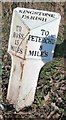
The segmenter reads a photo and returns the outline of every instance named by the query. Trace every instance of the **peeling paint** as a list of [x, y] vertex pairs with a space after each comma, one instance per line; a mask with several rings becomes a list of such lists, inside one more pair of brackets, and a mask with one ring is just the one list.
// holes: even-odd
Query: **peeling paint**
[[16, 65], [15, 65], [13, 70], [13, 74], [14, 73], [16, 69]]
[[21, 69], [21, 73], [20, 80], [22, 80], [23, 73], [24, 63], [23, 65], [21, 61], [20, 63]]
[[[52, 49], [53, 50], [54, 50], [57, 37], [59, 27], [60, 19], [61, 18], [60, 14], [53, 12], [45, 11], [41, 11], [41, 13], [48, 14], [52, 15], [53, 13], [55, 17], [50, 17], [45, 16], [47, 21], [40, 21], [37, 19], [38, 20], [24, 19], [22, 17], [22, 13], [18, 12], [21, 10], [23, 11], [26, 10], [30, 13], [31, 9], [28, 10], [27, 8], [15, 8], [13, 12], [12, 22], [11, 27], [10, 37], [9, 41], [8, 52], [11, 54], [12, 60], [13, 61], [12, 64], [11, 74], [9, 83], [8, 96], [8, 100], [12, 100], [11, 101], [14, 105], [17, 111], [18, 111], [24, 107], [27, 106], [31, 105], [34, 100], [34, 97], [36, 89], [38, 78], [40, 70], [43, 66], [46, 63], [51, 61], [53, 57]], [[17, 38], [13, 36], [14, 32], [19, 35], [19, 33], [23, 35], [23, 39], [20, 38], [20, 36], [18, 41]], [[52, 39], [52, 36], [56, 36], [54, 38], [54, 44], [50, 44]], [[19, 29], [16, 29], [16, 27], [18, 24], [18, 28], [24, 28], [19, 31]], [[35, 9], [31, 10], [35, 12], [40, 12], [40, 10], [33, 10]], [[41, 42], [44, 40], [48, 40], [48, 42]], [[32, 36], [28, 41], [28, 39], [29, 35]], [[47, 38], [47, 30], [49, 34]], [[31, 14], [28, 14], [30, 19]], [[36, 16], [40, 18], [40, 15]], [[15, 38], [16, 40], [18, 42], [15, 42]], [[19, 50], [18, 48], [19, 46]], [[35, 15], [34, 16], [35, 18]], [[40, 38], [42, 39], [39, 39]], [[44, 39], [45, 38], [47, 39]], [[16, 43], [18, 44], [15, 44]]]

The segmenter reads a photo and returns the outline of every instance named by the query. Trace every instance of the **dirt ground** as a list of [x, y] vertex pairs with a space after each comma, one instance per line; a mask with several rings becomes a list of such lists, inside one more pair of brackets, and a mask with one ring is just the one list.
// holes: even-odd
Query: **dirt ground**
[[[2, 90], [1, 94], [2, 96], [0, 104], [0, 119], [3, 120], [66, 120], [66, 23], [66, 3], [61, 2], [55, 3], [40, 3], [42, 2], [36, 3], [32, 3], [34, 2], [28, 3], [24, 2], [18, 3], [9, 2], [5, 3], [2, 3], [2, 39], [1, 37], [2, 45], [2, 76], [1, 74], [2, 79], [1, 86]], [[34, 101], [32, 105], [28, 107], [26, 107], [22, 110], [20, 112], [16, 112], [16, 111], [11, 103], [10, 105], [6, 99], [7, 92], [9, 80], [11, 65], [11, 58], [9, 54], [7, 52], [8, 44], [10, 29], [12, 14], [14, 8], [19, 7], [24, 7], [29, 8], [38, 9], [50, 11], [59, 12], [61, 16], [61, 21], [58, 38], [55, 50], [54, 57], [53, 61], [52, 62], [45, 65], [41, 70], [39, 76], [38, 83], [37, 87]]]

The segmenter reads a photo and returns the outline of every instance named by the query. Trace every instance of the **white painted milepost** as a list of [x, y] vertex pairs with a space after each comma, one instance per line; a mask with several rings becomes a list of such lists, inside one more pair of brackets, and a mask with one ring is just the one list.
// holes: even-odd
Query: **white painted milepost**
[[35, 93], [38, 79], [39, 74], [40, 70], [44, 64], [51, 61], [53, 57], [54, 50], [57, 38], [59, 27], [61, 17], [59, 13], [52, 12], [39, 10], [23, 8], [15, 8], [13, 12], [11, 27], [9, 42], [8, 47], [8, 52], [11, 56], [12, 60], [12, 64], [10, 76], [8, 89], [7, 98], [8, 101], [13, 104], [17, 111], [21, 110], [23, 108], [31, 105], [34, 100]]

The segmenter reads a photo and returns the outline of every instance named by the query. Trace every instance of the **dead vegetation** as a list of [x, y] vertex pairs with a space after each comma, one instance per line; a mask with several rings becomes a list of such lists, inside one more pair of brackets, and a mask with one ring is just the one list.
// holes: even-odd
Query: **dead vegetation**
[[[0, 119], [3, 120], [38, 120], [66, 120], [66, 83], [66, 75], [65, 77], [66, 69], [66, 63], [64, 66], [64, 61], [66, 54], [66, 44], [65, 39], [66, 39], [64, 35], [66, 30], [65, 22], [64, 18], [66, 18], [63, 16], [66, 16], [66, 12], [65, 3], [28, 3], [15, 3], [11, 2], [13, 3], [2, 3], [3, 14], [2, 19], [3, 24], [2, 29], [3, 36], [2, 39], [2, 51], [3, 53], [2, 58], [3, 62], [2, 69], [2, 99], [0, 107], [1, 111]], [[15, 7], [18, 7], [16, 6], [31, 8], [46, 10], [58, 12], [60, 13], [62, 18], [61, 21], [60, 27], [57, 44], [56, 46], [54, 58], [52, 62], [45, 65], [41, 70], [40, 75], [39, 73], [39, 78], [37, 87], [35, 97], [33, 104], [29, 107], [25, 108], [19, 112], [17, 113], [15, 109], [14, 110], [13, 105], [9, 104], [7, 100], [6, 102], [6, 97], [8, 85], [10, 72], [11, 66], [11, 58], [9, 54], [7, 52], [8, 42], [9, 38], [10, 24], [11, 24], [12, 12]]]

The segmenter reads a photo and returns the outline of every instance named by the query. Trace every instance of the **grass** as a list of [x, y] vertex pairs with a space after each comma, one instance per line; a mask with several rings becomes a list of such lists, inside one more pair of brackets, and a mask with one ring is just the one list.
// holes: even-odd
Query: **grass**
[[[31, 107], [33, 108], [31, 109], [39, 112], [40, 111], [41, 114], [41, 109], [39, 109], [41, 105], [42, 109], [43, 108], [42, 110], [44, 110], [43, 113], [43, 115], [46, 110], [46, 114], [50, 113], [48, 114], [50, 114], [51, 110], [51, 104], [46, 106], [45, 109], [44, 109], [45, 99], [44, 101], [44, 96], [46, 96], [48, 92], [51, 92], [51, 88], [50, 82], [51, 79], [55, 80], [55, 82], [59, 82], [61, 87], [61, 82], [64, 80], [66, 80], [66, 77], [64, 77], [64, 67], [65, 69], [64, 62], [64, 57], [66, 53], [66, 42], [64, 40], [64, 35], [60, 35], [60, 32], [58, 37], [56, 46], [53, 60], [52, 61], [52, 62], [45, 64], [41, 70], [39, 76], [38, 84], [37, 88], [34, 102]], [[4, 40], [5, 46], [3, 43], [3, 53], [2, 52], [2, 50], [0, 50], [0, 56], [3, 56], [1, 55], [4, 54], [4, 56], [7, 52], [7, 50], [5, 49], [7, 49], [5, 45], [7, 44], [8, 44], [9, 33], [10, 29], [11, 16], [8, 5], [6, 3], [6, 7], [4, 4], [4, 12], [3, 19], [4, 23], [2, 31], [4, 35]], [[7, 66], [11, 65], [11, 60], [9, 57], [6, 61], [6, 64], [4, 59], [3, 58], [4, 69], [3, 67], [4, 71], [4, 74], [3, 72], [4, 77], [3, 79], [4, 83], [3, 81], [3, 86], [6, 86], [6, 87], [3, 88], [7, 88], [7, 86], [9, 76], [9, 70], [7, 71], [6, 69], [5, 71], [5, 66], [9, 65]], [[57, 98], [52, 94], [50, 97], [50, 98], [52, 102], [56, 102], [57, 100]], [[61, 113], [62, 115], [65, 111], [65, 109], [61, 108], [59, 110], [60, 115]], [[66, 98], [65, 94], [62, 95], [63, 101], [64, 103], [66, 99]], [[0, 76], [2, 73], [2, 64], [0, 64]], [[16, 7], [16, 3], [15, 3], [11, 5], [12, 9]], [[48, 8], [50, 4], [51, 3], [47, 3], [45, 6], [45, 8]], [[58, 92], [57, 91], [57, 89], [55, 86], [55, 88], [53, 87], [52, 89], [56, 91], [54, 93]], [[13, 117], [13, 115], [8, 114], [8, 117], [11, 116]], [[14, 119], [17, 117], [18, 120], [17, 114]], [[4, 92], [2, 93], [7, 93], [3, 90]], [[65, 30], [66, 32], [66, 28], [65, 26]], [[8, 15], [7, 13], [8, 11]], [[8, 110], [7, 112], [9, 112]], [[8, 119], [10, 120], [10, 118]], [[6, 118], [7, 120], [7, 117]]]

